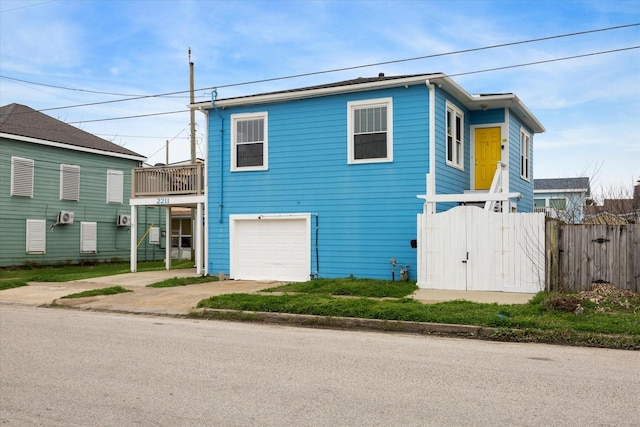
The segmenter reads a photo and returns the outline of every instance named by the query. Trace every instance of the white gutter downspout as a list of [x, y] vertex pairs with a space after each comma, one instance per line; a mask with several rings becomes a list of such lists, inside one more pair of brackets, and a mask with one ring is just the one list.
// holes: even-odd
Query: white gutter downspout
[[[425, 83], [429, 91], [429, 171], [426, 176], [426, 192], [427, 196], [436, 194], [436, 162], [435, 119], [435, 87], [428, 78]], [[428, 196], [424, 205], [423, 212], [426, 214], [431, 214], [435, 213], [435, 203], [428, 202]]]

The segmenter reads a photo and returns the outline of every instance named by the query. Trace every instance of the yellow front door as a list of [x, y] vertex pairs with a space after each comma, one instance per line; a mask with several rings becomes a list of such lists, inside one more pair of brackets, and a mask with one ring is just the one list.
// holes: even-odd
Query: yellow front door
[[501, 127], [492, 127], [490, 128], [479, 128], [475, 129], [475, 190], [489, 190], [497, 167], [497, 162], [501, 160]]

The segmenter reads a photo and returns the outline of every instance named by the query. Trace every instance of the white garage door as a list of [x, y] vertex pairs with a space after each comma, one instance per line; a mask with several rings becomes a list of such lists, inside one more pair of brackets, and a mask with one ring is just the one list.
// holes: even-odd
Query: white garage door
[[255, 280], [308, 281], [311, 268], [310, 219], [310, 214], [270, 215], [230, 215], [230, 269], [231, 277], [235, 279]]

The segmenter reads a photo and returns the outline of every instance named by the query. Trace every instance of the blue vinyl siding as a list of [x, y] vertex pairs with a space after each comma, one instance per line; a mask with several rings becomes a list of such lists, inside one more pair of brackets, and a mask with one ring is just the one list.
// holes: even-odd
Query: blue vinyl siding
[[[428, 93], [426, 86], [412, 86], [408, 88], [379, 90], [372, 94], [367, 92], [337, 95], [291, 102], [222, 110], [209, 112], [209, 262], [208, 271], [229, 271], [229, 214], [313, 213], [312, 230], [318, 224], [319, 277], [341, 277], [352, 275], [359, 277], [391, 278], [390, 258], [395, 257], [399, 263], [412, 265], [411, 274], [415, 278], [416, 250], [410, 247], [410, 240], [416, 239], [416, 214], [422, 212], [422, 201], [415, 196], [424, 193], [425, 179], [429, 164]], [[347, 101], [393, 97], [394, 134], [393, 139], [394, 161], [389, 163], [347, 165]], [[230, 172], [230, 113], [268, 111], [269, 171]], [[315, 230], [312, 234], [312, 273], [316, 273]], [[222, 219], [219, 215], [221, 162], [222, 164], [223, 200]], [[219, 159], [221, 137], [223, 142], [223, 160]], [[224, 124], [222, 135], [219, 128], [222, 120]]]
[[[468, 110], [456, 100], [444, 91], [436, 89], [436, 105], [435, 110], [436, 120], [436, 190], [438, 194], [460, 194], [470, 188], [470, 130], [469, 126], [470, 114]], [[464, 115], [464, 171], [446, 164], [446, 102], [449, 101], [462, 111]], [[450, 203], [439, 203], [437, 206], [437, 212], [445, 211], [457, 205]]]
[[529, 129], [525, 128], [529, 133], [531, 138], [530, 143], [530, 180], [521, 179], [520, 162], [520, 156], [521, 152], [520, 141], [520, 131], [523, 125], [521, 121], [513, 114], [509, 113], [509, 171], [510, 191], [515, 192], [521, 192], [522, 198], [517, 201], [519, 212], [533, 212], [533, 142], [533, 133]]
[[505, 109], [491, 109], [484, 111], [474, 111], [469, 120], [469, 125], [501, 124], [505, 122]]

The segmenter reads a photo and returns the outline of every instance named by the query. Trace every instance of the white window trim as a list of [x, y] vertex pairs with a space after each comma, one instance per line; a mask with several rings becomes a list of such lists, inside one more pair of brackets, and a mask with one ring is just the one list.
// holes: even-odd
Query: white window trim
[[[268, 170], [268, 112], [254, 112], [252, 113], [247, 113], [233, 114], [230, 116], [231, 122], [231, 152], [230, 159], [231, 163], [230, 168], [231, 172], [250, 171], [261, 171]], [[252, 119], [262, 119], [264, 123], [263, 160], [263, 164], [261, 166], [239, 167], [237, 166], [236, 157], [236, 125], [237, 121], [250, 120]]]
[[124, 182], [124, 175], [123, 171], [119, 170], [107, 170], [107, 186], [106, 203], [123, 204]]
[[[11, 158], [11, 171], [10, 196], [33, 197], [34, 181], [34, 173], [35, 169], [34, 165], [34, 161], [35, 160], [13, 156]], [[27, 184], [30, 186], [28, 195], [26, 191], [24, 194], [18, 194], [15, 180], [18, 178], [25, 178], [25, 176], [20, 176], [16, 177], [15, 171], [16, 167], [16, 162], [20, 162], [29, 163], [31, 168], [31, 172], [30, 177], [26, 177], [29, 181]]]
[[80, 235], [80, 253], [97, 253], [97, 222], [81, 222]]
[[[75, 201], [80, 201], [80, 166], [76, 165], [62, 164], [60, 166], [60, 200]], [[65, 185], [65, 181], [64, 177], [66, 172], [71, 172], [75, 170], [77, 174], [77, 182], [71, 184], [77, 185], [77, 189], [73, 189], [77, 192], [77, 197], [73, 198], [65, 197], [65, 191], [64, 193]]]
[[26, 247], [25, 249], [27, 254], [46, 254], [46, 220], [26, 219]]
[[[465, 145], [465, 131], [464, 112], [454, 104], [446, 100], [445, 117], [445, 161], [448, 166], [464, 171]], [[459, 139], [461, 145], [460, 150], [461, 158], [455, 158], [455, 150], [454, 153], [453, 160], [449, 160], [448, 142], [447, 123], [447, 111], [452, 110], [454, 123], [452, 128], [454, 133], [452, 144], [452, 148], [455, 148], [458, 135], [455, 134], [455, 121], [456, 115], [459, 115], [461, 119], [461, 130], [462, 134]]]
[[[531, 171], [531, 135], [524, 128], [520, 128], [520, 177], [526, 181], [530, 181]], [[526, 136], [528, 142], [527, 145], [526, 150], [523, 150], [523, 137]], [[522, 168], [523, 160], [526, 160], [526, 168]]]
[[[347, 142], [348, 164], [359, 164], [376, 163], [393, 162], [393, 97], [372, 99], [357, 101], [351, 101], [347, 103]], [[353, 113], [355, 109], [375, 107], [381, 107], [383, 106], [387, 107], [387, 155], [385, 158], [355, 159], [354, 140]]]

